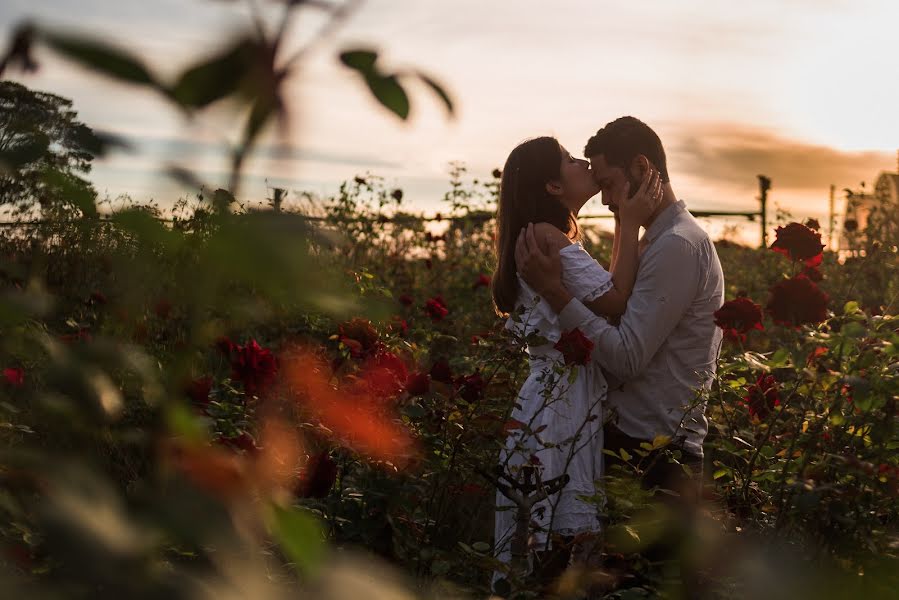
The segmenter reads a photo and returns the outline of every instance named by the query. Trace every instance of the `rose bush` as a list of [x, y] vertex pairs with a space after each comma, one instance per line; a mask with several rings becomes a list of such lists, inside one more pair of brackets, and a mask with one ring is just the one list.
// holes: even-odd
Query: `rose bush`
[[[232, 531], [206, 514], [189, 513], [197, 497], [237, 515], [251, 498], [268, 498], [264, 526], [284, 562], [317, 568], [281, 531], [295, 521], [316, 528], [331, 545], [363, 547], [422, 579], [448, 579], [476, 593], [486, 594], [496, 562], [491, 558], [494, 468], [508, 433], [530, 428], [509, 418], [517, 392], [528, 370], [523, 340], [508, 334], [490, 305], [491, 224], [484, 213], [463, 208], [467, 197], [493, 198], [496, 183], [451, 187], [451, 222], [390, 221], [381, 217], [401, 200], [371, 176], [346, 184], [339, 196], [324, 204], [326, 225], [288, 253], [247, 249], [247, 234], [266, 241], [274, 231], [261, 217], [271, 216], [291, 234], [291, 215], [236, 215], [218, 222], [201, 208], [170, 230], [135, 210], [97, 228], [50, 222], [42, 239], [66, 240], [43, 249], [51, 259], [38, 261], [20, 237], [4, 237], [4, 275], [19, 343], [7, 344], [5, 377], [2, 441], [8, 449], [69, 454], [107, 475], [110, 497], [132, 497], [193, 516], [184, 534], [171, 533], [161, 545], [133, 549], [137, 556], [188, 568], [209, 556], [195, 543], [209, 527]], [[897, 322], [888, 303], [895, 263], [861, 256], [841, 264], [827, 252], [818, 267], [820, 281], [801, 273], [815, 244], [797, 245], [790, 254], [721, 244], [728, 300], [715, 319], [728, 335], [713, 388], [704, 397], [711, 423], [706, 449], [715, 520], [727, 545], [762, 533], [827, 562], [827, 572], [844, 574], [856, 586], [859, 570], [880, 575], [895, 540], [897, 479], [896, 438]], [[649, 505], [641, 492], [613, 474], [605, 483], [606, 497], [590, 499], [611, 515], [606, 562], [616, 567], [607, 591], [658, 590], [670, 585], [669, 576], [648, 564], [633, 536], [651, 539], [636, 508]], [[29, 505], [54, 500], [17, 476], [3, 479], [3, 490], [23, 499], [5, 507], [12, 525], [0, 528], [5, 544], [38, 575], [83, 562]], [[592, 342], [574, 330], [556, 344], [568, 365], [584, 364], [592, 350]], [[609, 242], [587, 227], [585, 244], [601, 262], [608, 259]], [[866, 289], [866, 304], [854, 301], [860, 272], [880, 290]], [[539, 595], [532, 582], [512, 579], [508, 585], [526, 597]], [[147, 495], [153, 489], [177, 489], [188, 496], [161, 500]], [[152, 569], [115, 588], [156, 583]], [[330, 235], [328, 227], [352, 233], [343, 240]], [[80, 415], [78, 429], [59, 414]], [[278, 256], [292, 257], [275, 268], [267, 262]], [[170, 307], [157, 311], [162, 289]], [[44, 287], [21, 287], [37, 276]], [[138, 514], [126, 513], [123, 523], [138, 522]], [[110, 575], [91, 571], [106, 586]], [[310, 284], [309, 268], [322, 278]]]

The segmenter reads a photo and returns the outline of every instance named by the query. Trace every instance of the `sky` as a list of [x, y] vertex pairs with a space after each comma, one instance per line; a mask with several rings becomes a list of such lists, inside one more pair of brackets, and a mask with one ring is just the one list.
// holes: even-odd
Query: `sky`
[[[308, 48], [289, 85], [290, 127], [268, 133], [257, 156], [248, 163], [244, 189], [246, 199], [265, 198], [268, 184], [325, 195], [335, 192], [341, 181], [370, 172], [405, 190], [407, 209], [435, 212], [448, 188], [449, 162], [463, 162], [474, 177], [487, 177], [522, 139], [552, 134], [578, 156], [588, 138], [604, 124], [622, 115], [635, 115], [656, 129], [665, 145], [675, 193], [694, 209], [744, 211], [757, 209], [757, 173], [772, 178], [771, 203], [799, 217], [826, 219], [830, 184], [839, 190], [872, 184], [879, 171], [896, 169], [899, 144], [899, 4], [893, 0], [757, 0], [753, 3], [648, 0], [636, 4], [599, 0], [364, 0], [328, 38]], [[236, 124], [220, 106], [191, 123], [159, 98], [142, 89], [106, 81], [41, 50], [39, 73], [11, 77], [33, 88], [71, 97], [81, 120], [96, 129], [123, 135], [136, 149], [96, 162], [91, 177], [99, 192], [168, 204], [188, 192], [161, 175], [168, 163], [191, 167], [210, 185], [224, 185], [227, 163], [220, 149], [236, 136]], [[14, 26], [26, 18], [47, 27], [88, 33], [128, 47], [169, 80], [203, 56], [212, 53], [249, 24], [248, 2], [213, 0], [5, 0], [0, 7], [0, 35], [7, 41]], [[439, 100], [422, 85], [408, 82], [413, 114], [405, 124], [375, 103], [359, 78], [336, 60], [339, 51], [361, 47], [376, 49], [387, 70], [422, 70], [441, 82], [455, 100], [456, 116], [449, 120]], [[306, 8], [289, 32], [288, 54], [305, 46], [326, 20], [321, 10]], [[255, 0], [272, 28], [282, 7], [273, 0]], [[758, 241], [758, 225], [731, 220], [743, 241]], [[595, 198], [584, 210], [592, 214], [606, 211]], [[710, 220], [709, 228], [719, 233], [728, 221]], [[273, 145], [288, 146], [287, 151], [272, 152]]]

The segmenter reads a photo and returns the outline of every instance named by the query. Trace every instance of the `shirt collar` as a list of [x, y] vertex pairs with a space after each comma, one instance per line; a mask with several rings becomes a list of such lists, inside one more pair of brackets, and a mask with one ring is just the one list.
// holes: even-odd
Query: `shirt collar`
[[683, 200], [679, 200], [667, 208], [659, 215], [645, 232], [643, 238], [647, 244], [653, 242], [659, 235], [670, 227], [677, 216], [686, 211], [685, 203]]

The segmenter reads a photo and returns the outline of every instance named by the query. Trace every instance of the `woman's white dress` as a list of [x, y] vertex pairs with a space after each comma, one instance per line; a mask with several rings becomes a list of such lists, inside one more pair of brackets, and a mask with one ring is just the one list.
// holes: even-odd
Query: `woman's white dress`
[[[536, 334], [546, 339], [547, 344], [527, 347], [531, 373], [520, 390], [506, 443], [500, 457], [505, 472], [516, 476], [521, 464], [538, 464], [541, 481], [548, 481], [566, 472], [571, 479], [560, 492], [535, 505], [531, 515], [531, 548], [545, 548], [548, 530], [565, 535], [599, 531], [600, 525], [596, 506], [579, 500], [578, 495], [594, 496], [597, 492], [595, 482], [602, 476], [603, 408], [608, 386], [599, 366], [590, 360], [585, 366], [565, 367], [561, 352], [553, 348], [562, 334], [556, 313], [519, 277], [520, 289], [518, 304], [524, 311], [507, 319], [506, 328], [522, 335]], [[599, 265], [577, 242], [561, 250], [563, 284], [572, 295], [583, 301], [590, 301], [603, 295], [613, 287], [611, 274]], [[495, 529], [495, 555], [506, 563], [511, 560], [510, 544], [515, 527], [516, 506], [497, 490]], [[515, 429], [515, 421], [529, 426]]]

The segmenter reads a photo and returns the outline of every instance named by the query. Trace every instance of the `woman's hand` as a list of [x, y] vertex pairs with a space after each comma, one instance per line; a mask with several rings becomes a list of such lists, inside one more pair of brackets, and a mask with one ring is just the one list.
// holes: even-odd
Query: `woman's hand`
[[634, 226], [638, 228], [645, 223], [657, 208], [662, 198], [663, 193], [660, 172], [651, 166], [645, 173], [640, 187], [632, 197], [628, 197], [630, 190], [630, 181], [626, 184], [624, 192], [625, 197], [619, 204], [620, 209], [619, 213], [622, 225]]

